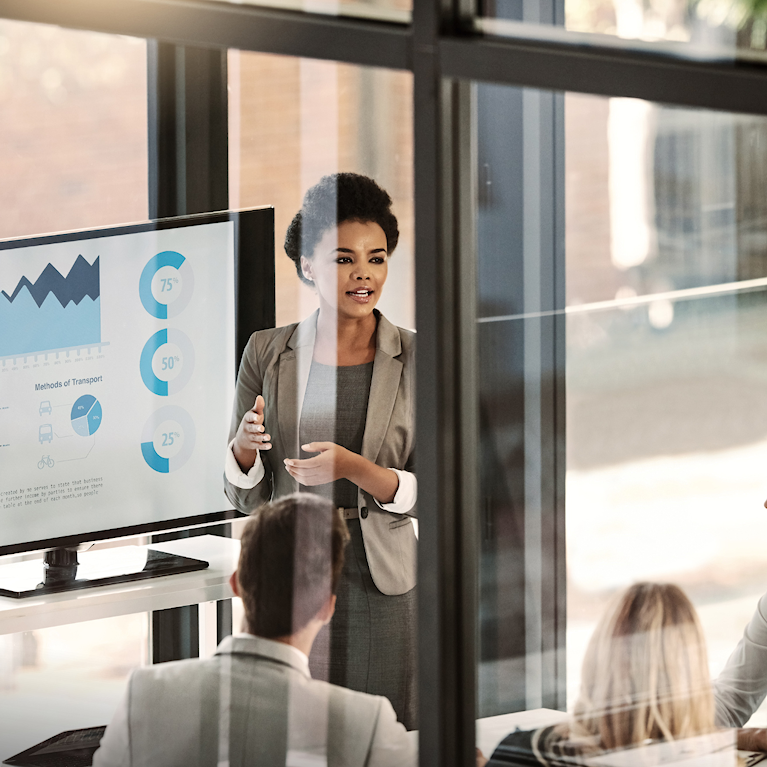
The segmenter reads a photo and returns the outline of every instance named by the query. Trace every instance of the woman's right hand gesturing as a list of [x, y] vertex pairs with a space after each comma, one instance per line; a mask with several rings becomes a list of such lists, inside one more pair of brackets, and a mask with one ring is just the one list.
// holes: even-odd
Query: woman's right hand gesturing
[[270, 435], [265, 433], [264, 418], [264, 398], [259, 394], [255, 401], [253, 408], [245, 413], [240, 423], [232, 446], [234, 455], [241, 469], [246, 473], [253, 467], [259, 450], [267, 450], [271, 449]]

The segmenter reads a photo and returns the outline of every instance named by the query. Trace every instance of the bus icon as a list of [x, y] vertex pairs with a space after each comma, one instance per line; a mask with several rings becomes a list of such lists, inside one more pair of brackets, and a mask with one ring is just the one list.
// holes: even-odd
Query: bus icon
[[52, 442], [53, 438], [53, 429], [51, 424], [44, 424], [39, 427], [39, 433], [38, 435], [40, 444], [43, 444], [45, 442]]

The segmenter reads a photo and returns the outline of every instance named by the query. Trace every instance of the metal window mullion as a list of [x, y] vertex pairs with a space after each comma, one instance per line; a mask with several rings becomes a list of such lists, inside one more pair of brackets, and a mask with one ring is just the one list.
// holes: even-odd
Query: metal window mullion
[[[545, 691], [544, 703], [552, 708], [566, 711], [567, 699], [566, 652], [567, 607], [566, 534], [566, 368], [566, 319], [564, 313], [557, 313], [554, 317], [554, 419], [555, 444], [554, 455], [554, 503], [553, 534], [555, 571], [553, 575], [555, 581], [553, 610], [554, 614], [553, 636], [556, 689]], [[553, 227], [554, 277], [554, 306], [558, 308], [566, 305], [566, 232], [565, 189], [563, 183], [558, 187]], [[555, 141], [553, 172], [555, 179], [566, 179], [566, 156], [565, 97], [562, 93], [554, 95], [554, 132], [561, 140]]]
[[479, 542], [481, 517], [479, 466], [480, 445], [479, 392], [479, 344], [477, 322], [477, 213], [478, 185], [476, 133], [476, 86], [464, 80], [452, 82], [452, 165], [454, 169], [453, 237], [457, 250], [455, 254], [458, 363], [458, 391], [457, 414], [460, 431], [459, 441], [458, 472], [461, 487], [457, 521], [459, 537], [456, 553], [459, 570], [458, 588], [455, 597], [458, 606], [460, 641], [460, 693], [456, 703], [463, 730], [461, 737], [465, 745], [462, 764], [472, 764], [476, 740], [475, 721], [478, 714], [477, 696], [479, 628]]
[[476, 537], [477, 401], [475, 389], [474, 298], [473, 197], [461, 193], [461, 183], [473, 188], [471, 86], [442, 78], [435, 53], [438, 30], [451, 23], [455, 9], [437, 2], [416, 3], [414, 11], [414, 54], [415, 204], [416, 230], [416, 298], [419, 351], [417, 361], [417, 431], [419, 474], [419, 619], [420, 763], [422, 767], [457, 767], [474, 763], [476, 703]]
[[[457, 695], [454, 674], [447, 668], [455, 651], [447, 630], [453, 618], [450, 606], [443, 603], [445, 590], [454, 589], [454, 579], [448, 580], [449, 551], [454, 541], [444, 533], [455, 517], [453, 478], [443, 468], [446, 462], [443, 448], [452, 444], [443, 417], [450, 388], [449, 381], [439, 385], [446, 353], [452, 351], [449, 334], [450, 314], [444, 322], [446, 282], [445, 261], [449, 270], [451, 265], [442, 246], [440, 187], [444, 179], [440, 162], [442, 151], [436, 145], [442, 141], [440, 114], [442, 103], [435, 57], [432, 50], [425, 46], [415, 51], [414, 108], [416, 324], [419, 330], [419, 346], [417, 359], [416, 434], [419, 464], [429, 469], [419, 472], [419, 521], [418, 598], [419, 742], [421, 767], [437, 767], [456, 763], [451, 735], [456, 729], [450, 706]], [[424, 640], [434, 638], [431, 646]]]
[[[485, 38], [470, 32], [471, 10], [469, 0], [455, 0], [455, 7], [444, 14], [445, 18], [458, 18], [458, 22], [440, 24], [433, 42], [438, 48], [440, 66], [444, 76], [549, 89], [641, 98], [655, 102], [767, 115], [767, 66], [733, 61], [698, 61], [668, 51], [639, 52], [631, 43], [618, 44], [613, 39], [596, 35], [586, 43], [578, 37], [557, 42], [533, 34], [512, 38]], [[160, 39], [179, 44], [209, 46], [325, 59], [370, 66], [413, 70], [420, 2], [416, 0], [413, 25], [281, 10], [246, 4], [196, 2], [192, 0], [69, 0], [0, 0], [0, 17], [114, 34]]]
[[176, 124], [176, 80], [175, 76], [176, 48], [150, 39], [147, 43], [148, 147], [148, 218], [155, 219], [173, 214], [177, 209], [176, 190], [177, 137]]
[[[149, 217], [154, 219], [187, 214], [224, 210], [228, 207], [228, 171], [227, 152], [228, 114], [226, 90], [226, 53], [215, 49], [183, 48], [151, 40], [147, 46], [148, 144]], [[153, 663], [196, 657], [199, 653], [199, 609], [196, 604], [150, 613], [150, 656]], [[210, 533], [230, 537], [230, 524], [215, 527], [153, 536], [153, 542]], [[223, 599], [216, 607], [218, 639], [231, 633], [231, 602]]]
[[565, 440], [565, 423], [560, 413], [565, 401], [557, 396], [564, 384], [564, 366], [557, 353], [565, 325], [554, 316], [539, 316], [561, 307], [558, 301], [563, 289], [558, 281], [563, 280], [564, 232], [560, 223], [564, 216], [564, 168], [562, 164], [564, 144], [564, 102], [561, 94], [524, 88], [522, 129], [524, 206], [523, 260], [524, 310], [531, 318], [524, 321], [524, 486], [526, 697], [526, 708], [559, 708], [564, 702], [559, 694], [565, 683], [565, 655], [564, 636], [557, 628], [564, 625], [566, 605], [564, 567], [558, 560], [566, 555], [561, 542], [564, 526], [564, 464], [559, 457], [558, 448]]
[[439, 43], [439, 60], [445, 76], [495, 83], [562, 91], [572, 91], [608, 96], [624, 96], [669, 104], [755, 114], [767, 114], [767, 67], [724, 62], [708, 62], [640, 52], [611, 45], [586, 46], [537, 40], [465, 38], [443, 36]]
[[[543, 572], [541, 519], [544, 507], [542, 483], [543, 444], [542, 439], [543, 402], [542, 393], [542, 321], [532, 319], [523, 322], [524, 376], [524, 526], [525, 576], [525, 668], [526, 708], [531, 709], [541, 708], [543, 675], [541, 652], [542, 642], [542, 576]], [[526, 89], [523, 93], [523, 125], [522, 129], [523, 155], [523, 290], [524, 312], [531, 315], [540, 312], [542, 307], [542, 228], [545, 204], [543, 197], [541, 171], [544, 138], [541, 94]]]

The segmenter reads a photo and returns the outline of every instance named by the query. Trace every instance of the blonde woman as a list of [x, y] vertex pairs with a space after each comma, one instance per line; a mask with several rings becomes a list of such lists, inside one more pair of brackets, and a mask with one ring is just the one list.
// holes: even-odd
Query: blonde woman
[[595, 629], [584, 658], [580, 694], [570, 721], [537, 731], [519, 732], [510, 734], [494, 752], [488, 765], [557, 765], [582, 763], [599, 753], [655, 742], [683, 739], [714, 732], [714, 704], [704, 636], [695, 609], [679, 587], [669, 584], [640, 583], [630, 587], [615, 598]]

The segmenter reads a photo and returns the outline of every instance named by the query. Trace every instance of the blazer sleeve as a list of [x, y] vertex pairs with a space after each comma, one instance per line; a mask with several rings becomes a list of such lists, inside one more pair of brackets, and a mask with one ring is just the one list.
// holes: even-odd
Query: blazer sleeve
[[93, 767], [131, 767], [131, 756], [130, 727], [129, 719], [130, 715], [131, 680], [129, 680], [125, 692], [111, 721], [106, 730], [99, 747], [93, 758]]
[[730, 727], [742, 727], [761, 704], [767, 695], [767, 593], [761, 597], [752, 619], [746, 627], [742, 638], [730, 656], [722, 672], [714, 683], [714, 692], [716, 708], [716, 723], [721, 726]]
[[403, 725], [397, 721], [396, 715], [389, 700], [380, 696], [378, 714], [372, 738], [369, 757], [366, 763], [367, 767], [417, 767], [418, 761], [418, 745], [417, 732], [408, 733]]
[[[253, 407], [257, 396], [263, 393], [263, 374], [259, 334], [255, 332], [250, 338], [242, 357], [238, 373], [233, 410], [228, 442], [231, 443], [236, 434], [240, 423], [245, 413]], [[244, 513], [250, 513], [271, 497], [272, 479], [267, 460], [264, 464], [265, 473], [261, 481], [252, 488], [244, 489], [236, 486], [224, 475], [224, 487], [226, 496], [236, 509]]]
[[[415, 333], [400, 329], [401, 335], [405, 336], [402, 341], [407, 341], [407, 352], [404, 358], [403, 362], [408, 380], [407, 388], [410, 396], [410, 429], [409, 450], [404, 465], [400, 467], [386, 467], [390, 468], [399, 468], [411, 476], [407, 496], [410, 501], [410, 504], [401, 504], [396, 507], [391, 504], [379, 504], [383, 510], [398, 513], [417, 518], [417, 481], [415, 455], [415, 387], [414, 383], [415, 375]], [[394, 501], [398, 500], [396, 494]]]

